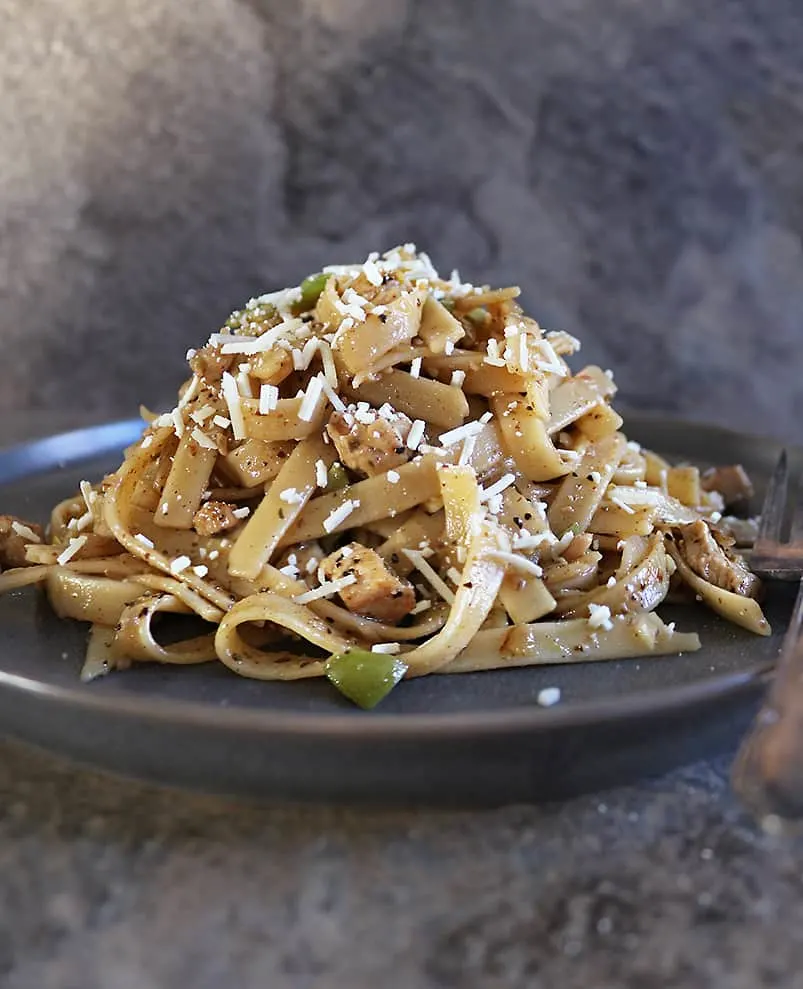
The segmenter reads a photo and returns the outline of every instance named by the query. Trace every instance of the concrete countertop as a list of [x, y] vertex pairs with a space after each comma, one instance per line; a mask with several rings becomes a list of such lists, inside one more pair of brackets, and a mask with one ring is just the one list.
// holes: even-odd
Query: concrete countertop
[[754, 989], [803, 985], [801, 845], [762, 836], [747, 820], [728, 791], [725, 763], [692, 767], [661, 780], [548, 808], [517, 807], [482, 813], [389, 812], [324, 808], [260, 807], [172, 792], [104, 777], [10, 743], [0, 745], [0, 980], [6, 989], [219, 989], [319, 989], [545, 987], [568, 989]]

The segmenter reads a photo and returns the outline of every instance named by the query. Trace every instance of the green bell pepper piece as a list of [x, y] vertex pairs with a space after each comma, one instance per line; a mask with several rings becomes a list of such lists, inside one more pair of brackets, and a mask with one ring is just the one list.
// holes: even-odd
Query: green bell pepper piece
[[312, 309], [316, 304], [330, 276], [324, 272], [308, 276], [301, 284], [301, 297], [295, 308], [296, 312], [305, 312]]
[[358, 649], [352, 649], [344, 653], [331, 656], [326, 665], [326, 676], [342, 694], [364, 709], [373, 708], [389, 693], [404, 676], [408, 668], [406, 663], [397, 656]]
[[330, 467], [328, 473], [326, 486], [324, 490], [327, 493], [343, 489], [349, 485], [349, 477], [346, 468], [339, 462], [335, 462]]

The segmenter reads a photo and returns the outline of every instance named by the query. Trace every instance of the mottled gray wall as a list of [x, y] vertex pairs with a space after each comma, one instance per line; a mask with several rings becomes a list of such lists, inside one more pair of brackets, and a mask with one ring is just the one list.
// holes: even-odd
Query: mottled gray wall
[[248, 295], [293, 281], [326, 261], [359, 258], [371, 249], [413, 238], [445, 269], [457, 265], [470, 279], [522, 283], [526, 300], [546, 325], [571, 329], [585, 340], [587, 357], [614, 367], [629, 403], [792, 436], [803, 416], [800, 349], [803, 314], [803, 4], [798, 0], [409, 0], [0, 0], [0, 331], [11, 357], [0, 365], [0, 406], [89, 407], [117, 414], [167, 399], [182, 369], [183, 354]]

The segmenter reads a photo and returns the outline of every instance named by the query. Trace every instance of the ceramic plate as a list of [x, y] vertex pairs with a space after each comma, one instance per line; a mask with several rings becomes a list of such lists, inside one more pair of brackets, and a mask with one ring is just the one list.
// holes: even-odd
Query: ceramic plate
[[[313, 800], [468, 805], [555, 798], [661, 773], [682, 762], [719, 753], [731, 746], [747, 723], [778, 647], [792, 603], [789, 586], [770, 587], [765, 609], [776, 633], [770, 638], [757, 638], [710, 615], [702, 606], [661, 609], [665, 618], [700, 633], [704, 648], [694, 655], [428, 677], [402, 683], [376, 711], [364, 712], [349, 705], [327, 682], [265, 683], [238, 678], [218, 664], [184, 668], [142, 666], [84, 685], [79, 680], [86, 626], [57, 620], [40, 594], [29, 589], [0, 597], [0, 731], [95, 766], [163, 783], [252, 796]], [[124, 422], [72, 432], [0, 451], [0, 510], [45, 522], [51, 505], [74, 491], [82, 478], [95, 479], [118, 465], [121, 449], [139, 435], [140, 423]], [[627, 435], [673, 458], [712, 463], [743, 462], [761, 490], [779, 452], [776, 444], [714, 428], [630, 415]], [[561, 703], [547, 710], [536, 705], [538, 692], [549, 685], [561, 688]]]

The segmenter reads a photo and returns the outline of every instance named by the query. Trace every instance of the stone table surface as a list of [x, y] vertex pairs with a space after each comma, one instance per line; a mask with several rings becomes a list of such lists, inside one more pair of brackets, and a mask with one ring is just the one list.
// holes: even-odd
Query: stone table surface
[[651, 783], [544, 808], [516, 807], [484, 812], [377, 811], [237, 804], [223, 799], [169, 792], [83, 770], [7, 742], [0, 746], [0, 983], [7, 989], [219, 989], [319, 989], [542, 987], [569, 989], [750, 989], [803, 986], [803, 851], [799, 843], [766, 837], [741, 813], [728, 789], [725, 763], [692, 767]]
[[[739, 807], [727, 787], [728, 760], [692, 766], [659, 780], [553, 806], [453, 812], [255, 805], [167, 790], [101, 775], [9, 741], [0, 743], [0, 985], [5, 989], [339, 989], [474, 989], [520, 987], [574, 989], [752, 989], [803, 986], [803, 842], [763, 834]], [[51, 428], [51, 415], [34, 412], [0, 421], [0, 445]], [[63, 428], [82, 425], [93, 417], [65, 414]]]

